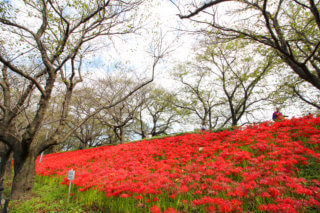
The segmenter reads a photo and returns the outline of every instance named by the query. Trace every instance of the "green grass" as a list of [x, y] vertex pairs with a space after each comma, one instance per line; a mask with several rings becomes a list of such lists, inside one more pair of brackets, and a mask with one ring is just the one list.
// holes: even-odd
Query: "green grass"
[[[24, 201], [16, 200], [18, 201], [10, 201], [9, 205], [8, 212], [13, 213], [28, 213], [32, 212], [51, 213], [84, 213], [82, 212], [89, 213], [100, 212], [93, 207], [88, 207], [82, 202], [80, 202], [72, 197], [68, 203], [67, 197], [68, 195], [68, 186], [58, 185], [55, 179], [51, 180], [47, 178], [37, 177], [36, 181], [34, 185], [32, 198], [28, 200]], [[8, 191], [5, 193], [8, 194]]]
[[[182, 212], [182, 211], [194, 213], [202, 213], [206, 212], [204, 208], [199, 206], [194, 208], [189, 205], [186, 205], [181, 201], [186, 200], [192, 200], [193, 198], [191, 194], [179, 195], [174, 199], [168, 198], [169, 194], [165, 192], [161, 195], [145, 195], [141, 200], [137, 200], [134, 196], [126, 198], [114, 197], [106, 197], [103, 192], [98, 192], [100, 191], [90, 189], [83, 192], [79, 192], [74, 185], [71, 191], [74, 194], [68, 203], [67, 199], [68, 191], [68, 186], [64, 185], [60, 185], [61, 179], [39, 176], [37, 176], [36, 181], [34, 185], [32, 197], [31, 199], [24, 201], [10, 201], [9, 205], [8, 212], [13, 213], [28, 213], [32, 212], [51, 213], [97, 213], [101, 212], [116, 213], [131, 213], [150, 212], [151, 206], [156, 205], [163, 210], [167, 209], [170, 206]], [[155, 202], [150, 202], [147, 200], [151, 200], [155, 197], [159, 197], [159, 200]], [[10, 193], [8, 189], [6, 193]]]

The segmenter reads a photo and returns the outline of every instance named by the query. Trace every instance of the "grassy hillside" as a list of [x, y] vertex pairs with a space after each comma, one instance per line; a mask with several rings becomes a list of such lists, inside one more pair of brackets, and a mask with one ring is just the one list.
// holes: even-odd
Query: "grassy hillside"
[[[320, 152], [319, 148], [320, 140], [320, 118], [305, 117], [274, 123], [264, 123], [230, 131], [225, 130], [217, 133], [204, 132], [197, 134], [188, 134], [172, 137], [138, 142], [114, 146], [109, 146], [92, 149], [55, 154], [45, 155], [42, 162], [37, 164], [36, 171], [38, 175], [38, 180], [35, 188], [46, 192], [45, 198], [57, 193], [57, 206], [53, 209], [38, 208], [37, 212], [62, 212], [60, 208], [64, 206], [70, 208], [67, 212], [213, 212], [239, 212], [243, 211], [266, 212], [320, 212]], [[67, 184], [67, 173], [71, 168], [76, 171], [72, 196], [70, 203], [66, 203]], [[12, 203], [10, 207], [14, 211], [20, 211], [17, 204]], [[43, 204], [42, 198], [32, 202]]]

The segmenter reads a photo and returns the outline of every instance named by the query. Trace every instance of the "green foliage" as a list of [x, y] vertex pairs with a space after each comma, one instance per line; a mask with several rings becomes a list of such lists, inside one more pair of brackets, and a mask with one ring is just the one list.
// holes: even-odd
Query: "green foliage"
[[4, 0], [0, 2], [0, 17], [3, 18], [7, 18], [13, 15], [11, 13], [12, 9], [12, 5], [11, 5], [9, 0]]
[[38, 176], [33, 190], [35, 195], [32, 199], [23, 202], [19, 201], [14, 201], [9, 204], [9, 212], [18, 213], [43, 212], [48, 213], [58, 212], [65, 213], [69, 212], [76, 213], [87, 212], [85, 213], [102, 212], [128, 212], [133, 213], [148, 212], [153, 205], [156, 205], [163, 210], [167, 209], [169, 206], [181, 211], [194, 212], [206, 212], [204, 207], [191, 207], [191, 205], [185, 205], [182, 201], [186, 201], [194, 199], [193, 194], [178, 195], [174, 198], [169, 198], [169, 194], [163, 191], [161, 195], [146, 195], [141, 198], [137, 198], [138, 195], [134, 195], [126, 198], [116, 197], [106, 197], [104, 193], [97, 190], [90, 189], [79, 193], [75, 186], [73, 186], [72, 191], [73, 195], [70, 200], [70, 202], [67, 201], [68, 186], [59, 184], [61, 179], [46, 177], [40, 177]]
[[[94, 207], [89, 208], [85, 206], [85, 203], [76, 200], [72, 198], [70, 202], [67, 201], [68, 187], [66, 186], [59, 185], [59, 179], [38, 176], [34, 185], [33, 192], [33, 196], [30, 200], [24, 201], [19, 200], [15, 201], [10, 201], [8, 209], [10, 213], [19, 213], [42, 212], [50, 213], [57, 212], [65, 213], [70, 212], [77, 213], [86, 212], [90, 213], [97, 212]], [[72, 190], [75, 191], [75, 189]]]

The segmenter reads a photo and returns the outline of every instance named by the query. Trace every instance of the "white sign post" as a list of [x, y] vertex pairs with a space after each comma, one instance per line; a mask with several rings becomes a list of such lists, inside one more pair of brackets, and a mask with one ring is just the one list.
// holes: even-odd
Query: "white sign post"
[[75, 173], [76, 172], [72, 169], [68, 171], [68, 177], [69, 183], [68, 198], [68, 202], [69, 202], [71, 187], [71, 183], [74, 179]]
[[39, 160], [39, 163], [43, 162], [42, 161], [43, 156], [44, 152], [42, 152]]
[[[40, 164], [42, 161], [44, 152], [42, 152], [40, 157], [39, 162]], [[49, 139], [48, 138], [48, 131], [47, 131], [45, 140]]]

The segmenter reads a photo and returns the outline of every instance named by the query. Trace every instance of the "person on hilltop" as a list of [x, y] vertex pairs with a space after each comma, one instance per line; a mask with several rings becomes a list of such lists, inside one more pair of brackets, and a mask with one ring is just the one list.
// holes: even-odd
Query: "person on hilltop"
[[284, 117], [280, 111], [280, 108], [277, 107], [275, 112], [273, 114], [273, 118], [272, 116], [273, 121], [280, 121], [284, 119]]

